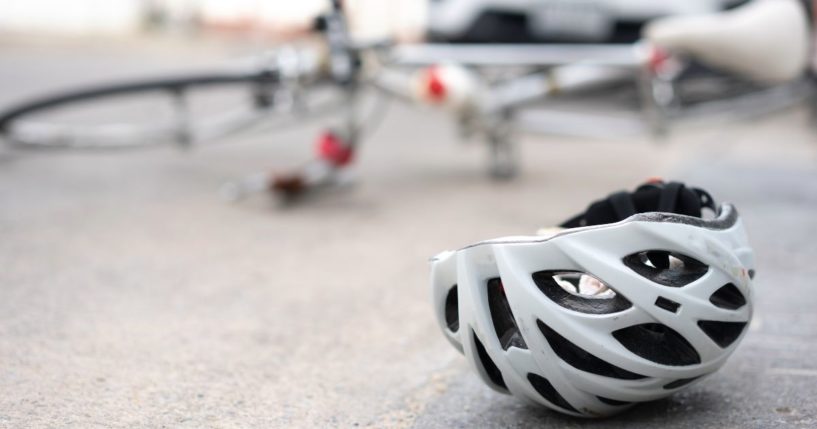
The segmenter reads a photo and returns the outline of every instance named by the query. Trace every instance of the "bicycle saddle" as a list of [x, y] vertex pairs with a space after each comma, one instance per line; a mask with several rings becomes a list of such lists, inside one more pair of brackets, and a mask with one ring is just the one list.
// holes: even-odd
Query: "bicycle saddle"
[[800, 76], [808, 65], [810, 48], [808, 14], [799, 0], [757, 0], [730, 11], [694, 16], [677, 16], [662, 18], [649, 23], [643, 34], [646, 40], [671, 52], [690, 56], [704, 64], [719, 70], [730, 72], [747, 78], [766, 83], [784, 82]]

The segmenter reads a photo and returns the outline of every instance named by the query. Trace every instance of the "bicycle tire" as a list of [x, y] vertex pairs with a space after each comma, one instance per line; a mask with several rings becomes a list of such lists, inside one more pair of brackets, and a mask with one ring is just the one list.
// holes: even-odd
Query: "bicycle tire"
[[175, 142], [182, 145], [189, 145], [199, 137], [204, 140], [214, 137], [202, 131], [200, 136], [194, 134], [199, 131], [190, 126], [183, 130], [184, 125], [146, 125], [140, 128], [121, 123], [104, 126], [64, 126], [61, 131], [57, 125], [31, 121], [32, 117], [59, 109], [70, 109], [81, 105], [95, 107], [115, 99], [125, 100], [139, 96], [155, 95], [168, 96], [173, 100], [183, 97], [191, 91], [212, 88], [244, 87], [254, 91], [247, 99], [246, 112], [222, 118], [223, 123], [213, 123], [212, 119], [196, 125], [202, 127], [211, 126], [210, 133], [228, 135], [252, 126], [256, 122], [274, 114], [271, 110], [274, 104], [269, 91], [276, 89], [279, 83], [278, 75], [268, 69], [249, 72], [231, 72], [185, 75], [111, 84], [79, 89], [34, 99], [17, 105], [0, 114], [0, 134], [12, 147], [27, 149], [118, 149], [159, 145]]

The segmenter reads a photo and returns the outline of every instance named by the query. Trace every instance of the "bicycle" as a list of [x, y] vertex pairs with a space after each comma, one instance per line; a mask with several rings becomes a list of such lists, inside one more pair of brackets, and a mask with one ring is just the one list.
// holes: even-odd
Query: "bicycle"
[[[19, 105], [0, 115], [0, 133], [13, 149], [124, 149], [172, 143], [184, 149], [250, 130], [268, 130], [340, 114], [341, 122], [318, 137], [315, 158], [296, 171], [248, 178], [225, 188], [232, 199], [255, 191], [268, 190], [287, 199], [335, 185], [353, 159], [360, 142], [386, 108], [381, 104], [367, 110], [363, 99], [373, 93], [381, 102], [393, 98], [448, 107], [465, 136], [482, 138], [489, 147], [489, 171], [494, 178], [511, 178], [518, 170], [513, 138], [519, 130], [549, 134], [566, 130], [553, 128], [555, 113], [528, 110], [529, 105], [558, 99], [562, 94], [577, 93], [580, 99], [588, 97], [598, 90], [624, 86], [634, 94], [627, 96], [642, 103], [635, 110], [638, 120], [615, 124], [584, 112], [575, 115], [577, 134], [591, 132], [606, 136], [648, 131], [657, 136], [667, 133], [670, 123], [723, 111], [733, 113], [742, 105], [756, 115], [759, 101], [775, 100], [771, 107], [782, 108], [813, 94], [813, 80], [806, 77], [771, 85], [756, 85], [720, 72], [688, 66], [683, 56], [653, 48], [649, 37], [646, 43], [594, 45], [450, 45], [440, 44], [399, 46], [388, 40], [361, 43], [351, 40], [341, 0], [332, 0], [330, 9], [316, 21], [315, 29], [326, 49], [298, 49], [288, 45], [243, 64], [208, 73], [109, 85], [54, 95]], [[60, 114], [72, 120], [79, 120], [85, 104], [95, 122], [103, 120], [109, 112], [130, 114], [127, 122], [59, 125]], [[169, 115], [127, 106], [142, 97], [169, 98]], [[684, 89], [715, 76], [720, 84], [706, 96], [687, 97]], [[214, 102], [236, 101], [234, 109], [211, 108], [216, 114], [203, 113]], [[238, 93], [238, 98], [224, 96], [231, 90]], [[144, 123], [135, 123], [134, 116], [142, 116]], [[191, 102], [200, 95], [204, 101]]]

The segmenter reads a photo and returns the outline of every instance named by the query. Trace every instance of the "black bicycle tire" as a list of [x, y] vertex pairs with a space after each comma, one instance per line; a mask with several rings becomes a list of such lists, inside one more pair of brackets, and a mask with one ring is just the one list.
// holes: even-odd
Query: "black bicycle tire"
[[0, 114], [0, 134], [7, 134], [9, 124], [25, 115], [76, 102], [89, 101], [95, 99], [131, 93], [140, 93], [157, 91], [178, 92], [184, 91], [188, 87], [235, 83], [277, 83], [278, 79], [277, 74], [268, 70], [262, 70], [249, 73], [215, 73], [188, 75], [182, 75], [174, 77], [155, 78], [130, 82], [115, 83], [77, 89], [60, 93], [53, 95], [45, 96], [22, 102]]

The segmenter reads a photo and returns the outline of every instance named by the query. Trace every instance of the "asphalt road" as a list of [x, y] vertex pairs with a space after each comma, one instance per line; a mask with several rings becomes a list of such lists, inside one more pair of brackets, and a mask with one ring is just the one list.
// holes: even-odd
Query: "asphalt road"
[[[165, 149], [119, 154], [4, 154], [0, 160], [0, 427], [464, 427], [613, 427], [752, 428], [817, 426], [817, 296], [813, 290], [817, 273], [817, 137], [808, 129], [806, 112], [795, 110], [750, 122], [682, 131], [660, 145], [641, 139], [606, 141], [553, 137], [523, 138], [523, 174], [513, 182], [495, 183], [484, 175], [484, 149], [477, 144], [460, 144], [445, 114], [396, 105], [358, 159], [356, 187], [285, 208], [262, 196], [229, 205], [218, 196], [220, 184], [246, 174], [289, 165], [300, 160], [315, 130], [237, 138], [225, 144], [188, 153]], [[758, 256], [757, 313], [743, 344], [720, 373], [669, 399], [638, 406], [618, 417], [600, 421], [578, 420], [524, 405], [482, 386], [437, 330], [429, 305], [427, 258], [437, 252], [494, 236], [522, 234], [556, 223], [613, 190], [631, 188], [650, 175], [682, 179], [710, 190], [716, 198], [735, 203], [744, 217]], [[234, 53], [233, 48], [93, 43], [0, 42], [0, 107], [27, 94], [78, 82], [207, 64]]]

